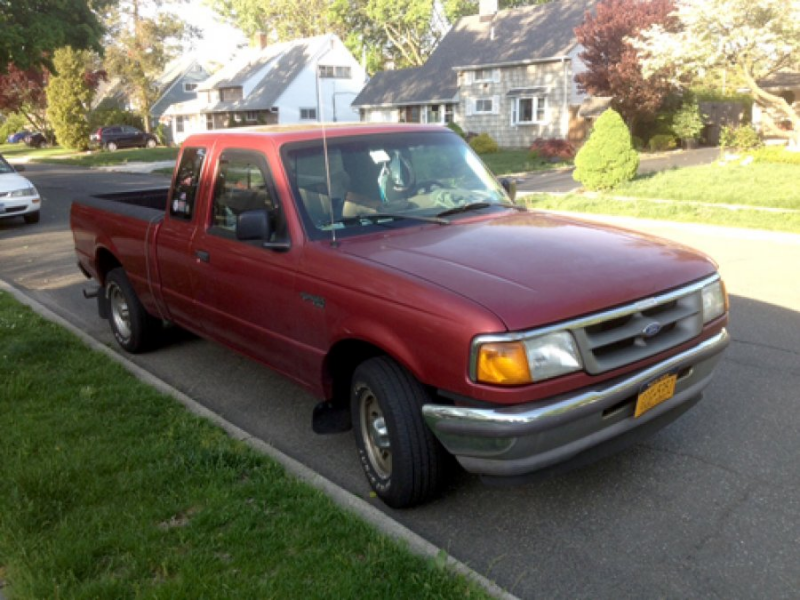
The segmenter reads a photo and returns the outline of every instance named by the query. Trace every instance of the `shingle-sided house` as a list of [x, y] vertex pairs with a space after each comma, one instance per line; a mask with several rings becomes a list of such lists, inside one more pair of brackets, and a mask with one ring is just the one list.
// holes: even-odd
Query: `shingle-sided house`
[[175, 141], [180, 142], [191, 133], [230, 127], [263, 124], [287, 124], [318, 121], [341, 122], [359, 120], [359, 114], [349, 106], [364, 86], [366, 72], [337, 36], [330, 34], [255, 48], [245, 49], [226, 66], [198, 86], [196, 100], [172, 105], [164, 112], [164, 117], [169, 119]]
[[424, 65], [416, 68], [377, 73], [353, 103], [364, 121], [398, 121], [440, 123], [456, 122], [466, 131], [489, 134], [503, 147], [522, 147], [539, 138], [581, 139], [586, 133], [586, 123], [577, 113], [586, 96], [578, 90], [573, 77], [586, 68], [577, 56], [582, 50], [575, 37], [574, 28], [582, 23], [586, 12], [596, 4], [591, 0], [558, 0], [547, 4], [497, 11], [497, 0], [481, 1], [481, 14], [461, 18], [446, 35]]

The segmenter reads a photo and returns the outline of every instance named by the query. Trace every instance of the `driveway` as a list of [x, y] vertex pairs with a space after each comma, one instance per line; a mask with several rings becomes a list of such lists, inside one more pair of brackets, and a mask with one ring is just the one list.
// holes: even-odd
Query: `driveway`
[[[800, 588], [800, 468], [797, 449], [800, 436], [800, 283], [795, 270], [800, 261], [800, 236], [622, 219], [608, 219], [697, 247], [717, 258], [732, 296], [731, 330], [734, 340], [702, 402], [685, 416], [644, 443], [603, 462], [535, 484], [506, 488], [486, 487], [476, 478], [461, 473], [443, 498], [419, 509], [394, 512], [371, 497], [349, 434], [316, 437], [309, 428], [315, 400], [289, 382], [257, 364], [212, 343], [177, 332], [172, 342], [158, 351], [135, 357], [135, 362], [256, 437], [266, 441], [377, 508], [522, 598], [794, 598]], [[95, 305], [80, 296], [86, 280], [76, 271], [67, 219], [70, 198], [81, 194], [166, 184], [164, 178], [32, 165], [26, 173], [45, 195], [43, 221], [34, 227], [0, 222], [0, 276], [102, 342], [115, 348], [107, 324], [97, 318]]]
[[[719, 156], [720, 148], [713, 147], [659, 154], [655, 156], [641, 155], [641, 161], [638, 173], [642, 174], [682, 167], [713, 163]], [[517, 177], [517, 188], [520, 193], [532, 192], [547, 193], [567, 193], [577, 191], [581, 186], [572, 178], [573, 168], [554, 171], [544, 171], [530, 173]]]

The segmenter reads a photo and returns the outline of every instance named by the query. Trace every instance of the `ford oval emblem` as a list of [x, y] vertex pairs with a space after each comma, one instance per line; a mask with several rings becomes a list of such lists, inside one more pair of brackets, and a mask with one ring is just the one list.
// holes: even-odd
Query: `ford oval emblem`
[[662, 328], [661, 324], [657, 322], [653, 322], [643, 329], [642, 334], [645, 338], [651, 338], [655, 336], [660, 332]]

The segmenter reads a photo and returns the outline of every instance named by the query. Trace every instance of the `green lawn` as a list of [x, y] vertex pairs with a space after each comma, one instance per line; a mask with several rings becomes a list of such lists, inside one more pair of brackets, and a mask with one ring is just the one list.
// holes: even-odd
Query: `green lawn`
[[137, 148], [120, 150], [113, 152], [99, 150], [83, 155], [59, 159], [44, 157], [38, 161], [40, 162], [86, 167], [107, 166], [132, 162], [156, 162], [176, 159], [180, 148], [164, 147], [158, 147], [151, 149], [141, 149]]
[[442, 567], [443, 561], [422, 559], [337, 507], [323, 495], [286, 474], [282, 467], [186, 411], [182, 406], [139, 381], [105, 355], [87, 349], [77, 338], [0, 293], [0, 556], [0, 577], [10, 584], [4, 593], [14, 598], [90, 598], [94, 599], [155, 598], [484, 598], [485, 592]]
[[531, 160], [529, 156], [529, 151], [525, 149], [519, 150], [501, 150], [497, 153], [483, 154], [480, 157], [493, 173], [497, 176], [558, 168], [570, 165], [572, 163], [553, 163], [539, 159], [535, 160]]
[[749, 165], [712, 163], [713, 164], [669, 170], [639, 177], [633, 181], [616, 189], [614, 193], [621, 196], [668, 199], [682, 201], [696, 201], [781, 208], [800, 209], [800, 165], [758, 163]]
[[59, 147], [40, 149], [33, 149], [27, 146], [23, 143], [5, 144], [0, 145], [0, 154], [8, 160], [13, 161], [25, 157], [29, 157], [37, 160], [43, 158], [73, 154], [74, 150], [69, 150]]
[[[642, 177], [605, 194], [576, 194], [565, 196], [534, 195], [526, 198], [527, 205], [534, 208], [600, 214], [623, 215], [636, 217], [800, 233], [800, 166], [780, 164], [723, 165], [716, 164], [676, 169]], [[762, 209], [780, 209], [775, 211]]]

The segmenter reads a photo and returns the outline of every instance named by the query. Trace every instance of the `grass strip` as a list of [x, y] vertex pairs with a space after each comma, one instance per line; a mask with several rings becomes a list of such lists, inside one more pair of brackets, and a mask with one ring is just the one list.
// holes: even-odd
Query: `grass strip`
[[794, 233], [800, 233], [800, 212], [773, 212], [749, 208], [728, 208], [711, 204], [685, 201], [668, 201], [649, 199], [621, 199], [610, 196], [591, 197], [577, 194], [563, 196], [543, 195], [527, 195], [523, 200], [529, 208], [585, 213], [629, 216], [641, 218], [745, 228]]
[[35, 158], [36, 162], [85, 167], [92, 167], [109, 166], [134, 162], [154, 162], [170, 160], [176, 160], [180, 148], [162, 147], [148, 149], [139, 148], [119, 150], [114, 152], [102, 151], [95, 151], [89, 154], [78, 155], [62, 158], [55, 158], [47, 157]]
[[388, 598], [483, 598], [486, 592], [433, 561], [420, 558], [335, 505], [321, 493], [287, 475], [281, 467], [137, 380], [111, 359], [89, 349], [72, 334], [38, 316], [5, 293], [0, 294], [0, 572], [11, 585], [6, 592], [16, 598], [298, 598], [365, 597]]
[[490, 170], [498, 177], [504, 175], [530, 172], [556, 169], [571, 165], [571, 162], [561, 162], [553, 163], [547, 160], [537, 158], [531, 159], [529, 150], [526, 149], [522, 150], [501, 150], [495, 153], [483, 154], [480, 157]]

